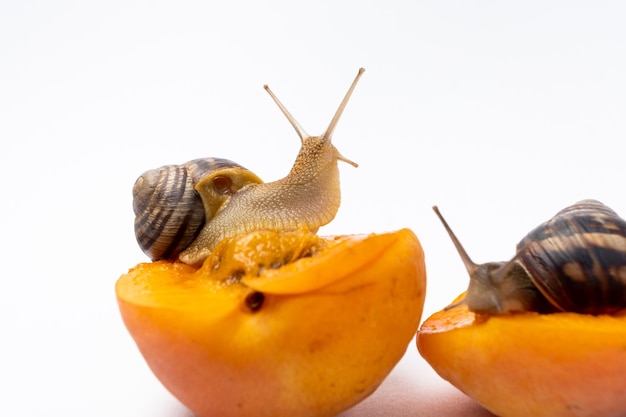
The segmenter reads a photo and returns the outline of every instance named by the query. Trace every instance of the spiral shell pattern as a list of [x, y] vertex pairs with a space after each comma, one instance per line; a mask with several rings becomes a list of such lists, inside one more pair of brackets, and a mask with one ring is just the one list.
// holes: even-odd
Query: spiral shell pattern
[[517, 248], [520, 262], [537, 288], [558, 310], [592, 314], [611, 314], [626, 307], [626, 221], [618, 216], [612, 209], [595, 200], [584, 200], [561, 211], [550, 220], [537, 227], [518, 243]]
[[153, 260], [166, 259], [173, 259], [192, 242], [199, 233], [206, 221], [204, 205], [194, 187], [208, 173], [224, 168], [233, 167], [245, 168], [229, 160], [218, 158], [202, 158], [190, 161], [181, 165], [168, 165], [145, 172], [136, 181], [133, 188], [133, 207], [136, 218], [134, 224], [137, 241], [142, 250]]

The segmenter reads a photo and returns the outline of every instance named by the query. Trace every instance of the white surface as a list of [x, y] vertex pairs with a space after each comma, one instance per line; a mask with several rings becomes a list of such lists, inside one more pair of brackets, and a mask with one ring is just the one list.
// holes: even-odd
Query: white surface
[[[476, 261], [507, 259], [524, 234], [565, 206], [585, 197], [596, 197], [626, 215], [625, 168], [621, 145], [626, 135], [626, 4], [617, 1], [491, 2], [438, 1], [336, 2], [195, 2], [163, 1], [53, 2], [0, 2], [0, 168], [3, 180], [0, 226], [3, 237], [0, 366], [0, 415], [126, 416], [177, 417], [190, 415], [155, 381], [119, 319], [113, 291], [116, 278], [144, 258], [134, 242], [130, 191], [135, 178], [145, 169], [204, 156], [220, 156], [235, 160], [269, 181], [286, 175], [299, 146], [296, 134], [261, 86], [267, 82], [303, 126], [312, 134], [323, 132], [360, 65], [367, 69], [333, 137], [337, 148], [361, 167], [341, 166], [344, 202], [334, 222], [321, 230], [323, 234], [373, 232], [409, 227], [417, 233], [426, 249], [429, 283], [424, 317], [439, 309], [465, 288], [467, 277], [431, 206], [437, 203]], [[346, 415], [486, 415], [478, 406], [435, 376], [410, 344], [406, 358], [376, 394]]]

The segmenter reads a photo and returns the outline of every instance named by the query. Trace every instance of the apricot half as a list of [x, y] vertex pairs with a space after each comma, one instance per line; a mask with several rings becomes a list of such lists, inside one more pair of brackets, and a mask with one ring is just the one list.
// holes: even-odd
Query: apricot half
[[416, 340], [419, 352], [440, 376], [497, 415], [504, 417], [527, 416], [540, 417], [583, 416], [596, 417], [625, 416], [626, 409], [626, 316], [596, 316], [572, 313], [539, 314], [527, 313], [485, 317], [469, 312], [464, 305], [445, 311], [437, 312], [422, 323]]
[[152, 371], [169, 391], [198, 416], [331, 416], [356, 404], [374, 391], [403, 355], [419, 326], [425, 294], [425, 271], [423, 251], [417, 238], [409, 229], [392, 233], [326, 238], [303, 232], [254, 232], [222, 241], [199, 269], [178, 262], [162, 261], [140, 264], [118, 279], [116, 286], [118, 303], [125, 324]]

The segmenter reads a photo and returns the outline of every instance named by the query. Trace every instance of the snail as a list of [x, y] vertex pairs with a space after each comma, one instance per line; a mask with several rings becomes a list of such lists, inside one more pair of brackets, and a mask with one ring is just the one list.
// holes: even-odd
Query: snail
[[343, 161], [355, 167], [359, 166], [339, 153], [331, 141], [334, 129], [364, 69], [360, 68], [324, 134], [317, 136], [309, 136], [268, 87], [263, 86], [294, 128], [301, 140], [301, 147], [292, 168], [286, 177], [272, 182], [265, 183], [250, 171], [228, 160], [213, 158], [199, 159], [180, 165], [169, 165], [145, 173], [139, 177], [133, 188], [133, 203], [135, 214], [135, 233], [139, 245], [152, 260], [165, 259], [178, 259], [186, 264], [196, 265], [202, 263], [219, 242], [224, 238], [260, 229], [279, 230], [307, 229], [313, 233], [334, 218], [340, 205], [340, 194], [338, 161]]
[[560, 211], [551, 219], [537, 227], [519, 242], [514, 257], [508, 262], [473, 263], [435, 205], [433, 208], [450, 236], [470, 276], [470, 283], [464, 299], [446, 308], [448, 309], [464, 303], [472, 312], [491, 315], [514, 312], [533, 311], [546, 313], [562, 311], [596, 315], [611, 314], [626, 308], [626, 221], [618, 216], [613, 210], [598, 201], [587, 199], [579, 202]]

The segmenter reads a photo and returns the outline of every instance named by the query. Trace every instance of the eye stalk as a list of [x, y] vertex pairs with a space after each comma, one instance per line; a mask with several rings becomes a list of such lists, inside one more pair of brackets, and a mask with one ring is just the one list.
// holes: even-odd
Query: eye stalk
[[440, 212], [437, 206], [433, 206], [433, 210], [439, 218], [455, 246], [470, 277], [470, 282], [465, 295], [461, 300], [446, 307], [447, 310], [463, 305], [467, 306], [470, 311], [481, 314], [495, 315], [500, 314], [533, 310], [537, 310], [542, 304], [542, 296], [532, 282], [525, 269], [519, 262], [522, 252], [518, 252], [509, 262], [492, 262], [481, 264], [477, 264], [473, 262]]

